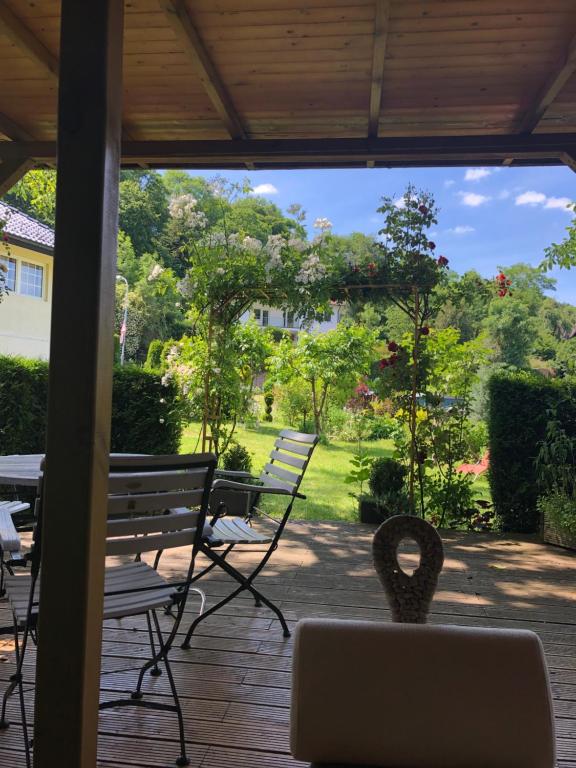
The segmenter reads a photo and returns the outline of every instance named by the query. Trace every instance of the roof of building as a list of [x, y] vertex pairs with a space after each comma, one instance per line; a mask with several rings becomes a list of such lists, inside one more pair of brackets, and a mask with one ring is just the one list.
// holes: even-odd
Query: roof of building
[[10, 240], [19, 241], [33, 248], [39, 250], [52, 252], [54, 245], [54, 230], [49, 226], [43, 223], [14, 207], [0, 201], [0, 220], [4, 232], [9, 236]]

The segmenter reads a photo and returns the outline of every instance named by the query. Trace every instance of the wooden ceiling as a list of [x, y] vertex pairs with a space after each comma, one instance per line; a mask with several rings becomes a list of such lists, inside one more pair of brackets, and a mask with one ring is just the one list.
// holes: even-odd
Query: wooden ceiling
[[[126, 0], [124, 59], [124, 163], [148, 163], [153, 166], [272, 167], [327, 165], [418, 165], [481, 162], [574, 164], [576, 153], [576, 0]], [[0, 0], [0, 157], [6, 162], [50, 162], [55, 153], [59, 35], [59, 2], [55, 0]]]

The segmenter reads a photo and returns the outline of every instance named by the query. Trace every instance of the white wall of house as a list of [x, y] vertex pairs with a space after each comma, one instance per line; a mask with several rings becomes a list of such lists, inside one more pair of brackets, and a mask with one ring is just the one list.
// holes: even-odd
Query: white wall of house
[[296, 333], [302, 329], [314, 332], [324, 332], [335, 329], [340, 320], [341, 312], [341, 307], [338, 305], [334, 305], [331, 318], [320, 322], [315, 321], [310, 325], [304, 325], [300, 319], [292, 313], [287, 313], [282, 310], [261, 304], [255, 304], [251, 309], [242, 315], [241, 322], [246, 323], [252, 318], [262, 327], [267, 327], [283, 329]]
[[52, 256], [13, 244], [8, 258], [4, 252], [0, 252], [0, 261], [8, 267], [7, 282], [9, 292], [0, 303], [0, 354], [18, 355], [30, 358], [48, 359], [49, 353], [53, 260]]

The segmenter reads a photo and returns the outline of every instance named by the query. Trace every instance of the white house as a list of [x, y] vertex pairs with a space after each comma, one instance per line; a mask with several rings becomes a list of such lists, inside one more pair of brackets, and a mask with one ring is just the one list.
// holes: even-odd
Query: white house
[[314, 332], [324, 332], [335, 329], [341, 318], [342, 305], [333, 303], [331, 316], [327, 319], [319, 322], [315, 320], [312, 324], [305, 323], [297, 317], [294, 313], [261, 304], [254, 304], [252, 308], [241, 316], [241, 322], [247, 323], [252, 317], [259, 326], [287, 330], [295, 339], [300, 330], [304, 330]]
[[49, 354], [53, 262], [54, 232], [51, 228], [7, 204], [0, 202], [0, 229], [6, 237], [0, 243], [0, 261], [6, 268], [5, 276], [8, 293], [0, 303], [0, 354], [20, 355], [25, 357], [47, 359]]

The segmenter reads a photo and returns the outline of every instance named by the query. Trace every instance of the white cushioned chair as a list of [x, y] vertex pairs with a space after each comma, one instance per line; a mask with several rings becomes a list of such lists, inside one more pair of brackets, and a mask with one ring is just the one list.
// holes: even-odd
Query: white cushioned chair
[[304, 620], [297, 625], [294, 651], [291, 720], [291, 746], [294, 758], [315, 764], [380, 766], [384, 768], [552, 768], [555, 764], [555, 742], [551, 694], [544, 654], [539, 638], [532, 631], [330, 620]]

